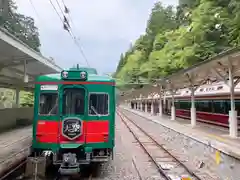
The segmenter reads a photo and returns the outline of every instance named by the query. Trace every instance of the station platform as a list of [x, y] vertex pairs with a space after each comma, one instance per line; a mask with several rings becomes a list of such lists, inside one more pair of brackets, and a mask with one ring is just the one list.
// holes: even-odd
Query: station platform
[[197, 126], [193, 128], [191, 127], [190, 120], [186, 119], [176, 118], [176, 120], [172, 121], [169, 116], [165, 115], [161, 117], [157, 115], [152, 115], [146, 112], [142, 112], [137, 110], [131, 109], [125, 106], [120, 106], [120, 108], [127, 110], [145, 118], [167, 128], [168, 128], [176, 132], [184, 135], [196, 141], [200, 142], [217, 150], [227, 155], [235, 158], [239, 160], [240, 160], [240, 138], [233, 138], [229, 137], [227, 128], [219, 127], [203, 123], [197, 122]]
[[0, 134], [0, 150], [1, 148], [0, 155], [0, 176], [1, 176], [10, 168], [14, 166], [25, 158], [29, 153], [29, 147], [31, 146], [32, 134], [32, 126], [27, 126], [20, 128], [11, 130]]

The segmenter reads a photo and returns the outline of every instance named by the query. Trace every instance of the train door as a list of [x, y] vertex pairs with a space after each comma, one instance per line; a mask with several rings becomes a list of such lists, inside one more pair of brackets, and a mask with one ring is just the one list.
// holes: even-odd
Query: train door
[[59, 138], [60, 136], [59, 143], [61, 144], [68, 143], [73, 140], [76, 145], [81, 144], [85, 142], [85, 135], [83, 125], [84, 127], [84, 120], [86, 119], [87, 105], [87, 95], [88, 93], [86, 89], [83, 85], [64, 85], [66, 86], [62, 86], [60, 93], [60, 101], [59, 105], [60, 109], [60, 117]]

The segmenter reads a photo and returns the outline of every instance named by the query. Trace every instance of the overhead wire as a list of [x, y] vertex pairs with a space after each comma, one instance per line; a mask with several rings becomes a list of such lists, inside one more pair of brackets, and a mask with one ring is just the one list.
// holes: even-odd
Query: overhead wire
[[65, 0], [61, 0], [63, 5], [64, 5], [65, 9], [65, 13], [67, 13], [69, 17], [69, 19], [73, 25], [74, 27], [75, 28], [76, 28], [75, 24], [71, 17], [69, 9], [64, 1]]
[[[87, 58], [81, 46], [77, 40], [77, 39], [74, 32], [73, 31], [70, 25], [69, 26], [69, 22], [68, 25], [70, 29], [73, 36], [75, 42], [79, 48], [80, 52], [81, 50], [82, 55], [86, 62], [88, 66], [90, 66]], [[69, 10], [66, 5], [64, 1], [65, 0], [62, 0], [62, 2], [65, 8], [65, 13], [67, 13], [71, 22], [73, 25], [74, 27], [75, 25], [69, 13]], [[62, 9], [61, 8], [60, 4], [59, 4], [58, 0], [56, 0], [59, 7], [64, 17], [66, 17]], [[78, 39], [80, 40], [79, 36]]]
[[61, 22], [63, 22], [63, 21], [60, 14], [59, 13], [53, 3], [52, 0], [49, 0], [53, 8], [57, 14]]
[[[81, 46], [77, 40], [77, 39], [74, 32], [73, 31], [70, 25], [69, 26], [69, 22], [68, 24], [69, 28], [71, 29], [71, 33], [72, 33], [76, 44], [79, 46], [79, 50], [80, 50], [84, 58], [88, 65], [89, 67], [89, 63], [87, 58]], [[73, 20], [72, 19], [70, 14], [69, 13], [69, 9], [64, 1], [65, 0], [61, 0], [63, 5], [65, 9], [65, 13], [67, 13], [69, 18], [69, 19], [73, 25], [74, 27], [75, 29], [76, 27]], [[61, 10], [60, 2], [59, 4], [58, 0], [56, 0], [59, 7], [64, 17], [66, 17], [62, 9]], [[80, 40], [80, 38], [78, 35], [78, 39]]]
[[[61, 7], [60, 3], [56, 0], [58, 6], [63, 16], [63, 18], [62, 18], [60, 13], [57, 10], [57, 9], [53, 3], [52, 0], [49, 0], [51, 4], [51, 5], [59, 18], [61, 22], [64, 26], [64, 30], [68, 31], [68, 32], [70, 35], [81, 54], [87, 64], [87, 66], [91, 66], [90, 65], [86, 56], [81, 46], [77, 40], [77, 39], [68, 21], [68, 20], [65, 15], [64, 12]], [[33, 0], [29, 0], [32, 7], [39, 19], [41, 20], [41, 19], [32, 1]], [[69, 11], [64, 1], [62, 0], [62, 2], [65, 8], [65, 13], [69, 13]], [[74, 25], [74, 21], [73, 23], [71, 16], [69, 15], [69, 19], [70, 19], [73, 25]]]
[[33, 0], [29, 0], [30, 3], [37, 17], [41, 22], [42, 23], [43, 22], [40, 16], [35, 7], [33, 2], [31, 1]]
[[[78, 47], [78, 49], [82, 55], [84, 59], [87, 64], [87, 66], [91, 67], [90, 66], [89, 62], [81, 46], [77, 40], [75, 35], [69, 23], [68, 24], [68, 20], [67, 20], [65, 15], [58, 1], [59, 0], [56, 0], [57, 4], [58, 5], [61, 12], [64, 18], [62, 19], [60, 14], [59, 13], [51, 0], [49, 0], [52, 6], [59, 17], [64, 26], [64, 29], [69, 33], [77, 47]], [[65, 22], [66, 24], [67, 22], [67, 28], [66, 26]]]

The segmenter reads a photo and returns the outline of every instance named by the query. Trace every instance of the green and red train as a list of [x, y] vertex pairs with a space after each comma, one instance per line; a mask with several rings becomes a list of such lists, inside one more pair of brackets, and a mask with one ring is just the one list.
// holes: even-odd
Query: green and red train
[[35, 87], [33, 135], [32, 146], [32, 156], [42, 157], [44, 153], [48, 152], [48, 162], [55, 166], [59, 166], [59, 172], [62, 174], [70, 174], [79, 173], [81, 164], [89, 164], [93, 162], [105, 162], [113, 158], [113, 151], [115, 144], [115, 122], [116, 100], [115, 80], [111, 77], [98, 75], [94, 68], [82, 68], [78, 66], [77, 67], [62, 71], [61, 73], [55, 74], [44, 75], [37, 77]]

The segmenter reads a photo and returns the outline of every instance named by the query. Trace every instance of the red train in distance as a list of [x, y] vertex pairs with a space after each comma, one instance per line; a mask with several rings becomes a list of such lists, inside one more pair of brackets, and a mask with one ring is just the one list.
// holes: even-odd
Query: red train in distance
[[[219, 82], [211, 85], [204, 85], [199, 87], [195, 92], [195, 101], [197, 121], [200, 122], [211, 124], [228, 128], [229, 126], [228, 117], [229, 119], [229, 110], [231, 109], [230, 104], [230, 96], [229, 87], [225, 84], [223, 82]], [[175, 100], [176, 116], [182, 118], [186, 119], [190, 119], [191, 115], [190, 116], [191, 100], [191, 91], [187, 88], [178, 91], [175, 96]], [[238, 84], [235, 89], [235, 108], [238, 114], [238, 125], [240, 130], [240, 84]], [[172, 97], [168, 92], [164, 97], [163, 102], [163, 112], [170, 114], [171, 111]]]

